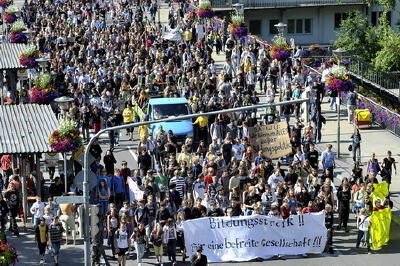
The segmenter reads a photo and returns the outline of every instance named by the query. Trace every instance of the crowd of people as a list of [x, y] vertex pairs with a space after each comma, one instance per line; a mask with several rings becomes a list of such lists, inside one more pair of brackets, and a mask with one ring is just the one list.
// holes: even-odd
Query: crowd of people
[[[126, 131], [109, 131], [110, 148], [104, 153], [98, 141], [91, 147], [91, 154], [97, 159], [90, 168], [98, 177], [98, 183], [91, 193], [91, 202], [99, 205], [107, 242], [113, 258], [118, 255], [119, 265], [125, 265], [131, 250], [135, 250], [137, 261], [141, 265], [144, 255], [154, 252], [157, 263], [162, 263], [165, 252], [173, 266], [177, 261], [177, 249], [181, 252], [183, 261], [187, 258], [184, 242], [183, 221], [205, 217], [255, 215], [269, 215], [285, 219], [291, 215], [325, 211], [328, 231], [327, 252], [333, 252], [333, 232], [340, 229], [349, 232], [348, 222], [351, 211], [356, 213], [358, 232], [357, 248], [362, 241], [369, 247], [368, 236], [369, 216], [372, 211], [391, 206], [390, 198], [373, 206], [369, 196], [379, 175], [390, 183], [395, 164], [390, 152], [381, 164], [374, 156], [368, 162], [366, 174], [360, 166], [360, 147], [361, 137], [356, 127], [352, 139], [355, 165], [351, 176], [342, 178], [340, 186], [335, 186], [335, 155], [332, 145], [328, 144], [322, 153], [317, 151], [317, 143], [322, 141], [321, 129], [325, 119], [320, 108], [325, 95], [324, 77], [309, 71], [302, 63], [295, 50], [293, 58], [280, 62], [271, 58], [266, 45], [249, 40], [238, 40], [227, 32], [227, 19], [217, 22], [210, 27], [191, 15], [189, 2], [169, 3], [168, 23], [163, 25], [157, 19], [158, 6], [156, 1], [63, 1], [31, 1], [24, 8], [24, 22], [36, 32], [32, 40], [43, 55], [52, 59], [48, 68], [54, 76], [59, 91], [74, 97], [74, 101], [68, 113], [69, 118], [77, 121], [85, 142], [89, 140], [91, 132], [98, 132], [101, 128], [139, 121], [134, 106], [145, 107], [150, 97], [185, 97], [194, 114], [257, 104], [263, 94], [269, 103], [310, 97], [310, 106], [295, 104], [267, 108], [265, 116], [261, 117], [256, 111], [249, 111], [199, 117], [193, 121], [196, 134], [179, 145], [173, 131], [165, 132], [161, 126], [152, 135], [147, 125], [138, 128], [138, 169], [131, 169], [126, 161], [117, 161], [113, 154], [114, 147], [120, 145], [120, 137]], [[75, 242], [75, 229], [74, 214], [79, 207], [69, 204], [55, 205], [51, 198], [64, 194], [63, 176], [54, 177], [53, 165], [48, 203], [41, 200], [45, 195], [39, 195], [31, 208], [41, 264], [50, 242], [56, 266], [63, 232], [71, 233]], [[270, 158], [261, 150], [253, 150], [249, 130], [261, 124], [272, 124], [279, 121], [287, 121], [293, 153], [283, 158]], [[6, 192], [0, 202], [1, 228], [5, 230], [7, 214], [10, 216], [10, 229], [18, 233], [16, 220], [21, 202], [21, 184], [17, 173], [5, 172]], [[200, 247], [190, 260], [193, 265], [207, 265], [207, 260]], [[171, 41], [163, 39], [163, 32], [178, 28], [183, 40]], [[68, 178], [68, 192], [75, 195], [80, 193], [71, 174]], [[143, 196], [139, 198], [129, 190], [132, 181], [141, 189]], [[226, 55], [222, 67], [216, 66], [215, 59], [220, 53]], [[134, 128], [127, 128], [126, 133], [131, 141], [135, 138]], [[334, 211], [339, 213], [337, 227], [334, 227]], [[348, 96], [348, 105], [354, 105], [353, 96]], [[75, 164], [76, 172], [80, 171], [79, 165]]]

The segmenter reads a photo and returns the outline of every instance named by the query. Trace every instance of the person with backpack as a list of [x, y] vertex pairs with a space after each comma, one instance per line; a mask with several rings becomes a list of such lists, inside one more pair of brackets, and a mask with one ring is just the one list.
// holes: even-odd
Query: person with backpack
[[16, 217], [17, 217], [20, 204], [20, 198], [19, 193], [14, 183], [10, 183], [7, 190], [4, 195], [5, 199], [6, 199], [9, 210], [9, 215], [10, 221], [9, 230], [13, 232], [15, 235], [19, 235], [18, 226], [16, 221]]
[[154, 229], [151, 233], [150, 240], [153, 245], [154, 249], [155, 256], [157, 261], [157, 264], [162, 264], [163, 250], [163, 241], [164, 233], [163, 228], [161, 222], [157, 222]]
[[119, 229], [115, 232], [114, 237], [115, 246], [116, 252], [118, 255], [118, 262], [120, 266], [124, 266], [126, 265], [127, 253], [130, 249], [129, 232], [128, 234], [127, 228], [125, 223], [121, 223]]
[[356, 248], [359, 248], [362, 238], [363, 242], [367, 245], [368, 254], [371, 254], [369, 239], [369, 228], [371, 225], [370, 217], [367, 215], [367, 210], [364, 208], [360, 210], [360, 214], [357, 219], [358, 236], [357, 237]]

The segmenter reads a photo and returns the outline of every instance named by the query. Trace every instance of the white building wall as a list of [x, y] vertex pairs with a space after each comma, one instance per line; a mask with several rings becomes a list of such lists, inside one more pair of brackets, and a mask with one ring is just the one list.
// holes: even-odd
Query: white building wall
[[287, 24], [289, 19], [312, 19], [311, 28], [312, 28], [311, 33], [293, 34], [287, 34], [288, 38], [294, 38], [296, 44], [312, 44], [316, 43], [323, 44], [331, 44], [332, 41], [336, 39], [335, 29], [334, 27], [335, 13], [344, 13], [353, 10], [359, 10], [365, 13], [365, 7], [361, 5], [356, 5], [352, 6], [333, 6], [321, 7], [299, 8], [251, 10], [245, 10], [245, 19], [248, 24], [250, 20], [261, 20], [261, 36], [264, 40], [271, 41], [273, 35], [270, 34], [270, 20], [276, 19]]

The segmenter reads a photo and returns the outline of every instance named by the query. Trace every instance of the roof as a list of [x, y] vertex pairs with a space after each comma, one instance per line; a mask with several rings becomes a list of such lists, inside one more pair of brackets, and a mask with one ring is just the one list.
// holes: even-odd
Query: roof
[[0, 46], [0, 69], [22, 69], [27, 68], [19, 64], [19, 55], [28, 48], [28, 46], [24, 44], [10, 43], [1, 43]]
[[27, 104], [21, 105], [0, 105], [0, 154], [38, 153], [52, 152], [48, 144], [48, 140], [51, 133], [58, 128], [58, 122], [54, 113], [49, 105]]
[[155, 104], [156, 105], [175, 104], [184, 104], [188, 103], [187, 99], [185, 98], [152, 98], [149, 100], [149, 104], [151, 105]]

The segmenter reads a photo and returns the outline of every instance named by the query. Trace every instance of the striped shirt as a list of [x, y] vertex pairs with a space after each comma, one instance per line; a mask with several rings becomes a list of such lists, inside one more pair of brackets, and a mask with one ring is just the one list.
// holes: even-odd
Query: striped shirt
[[64, 232], [64, 228], [63, 228], [61, 223], [59, 222], [55, 224], [53, 223], [49, 225], [50, 238], [52, 242], [60, 242], [62, 239], [62, 233]]
[[184, 197], [184, 192], [185, 178], [180, 176], [175, 176], [170, 180], [170, 184], [174, 184], [176, 185], [176, 189], [178, 192], [182, 200]]

